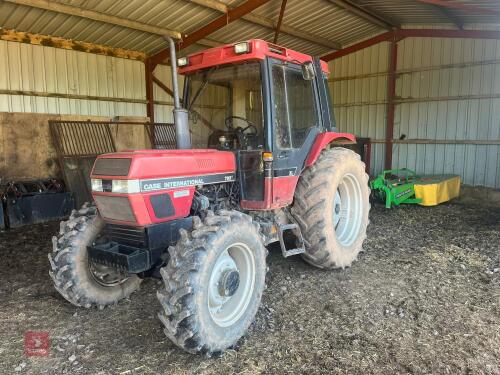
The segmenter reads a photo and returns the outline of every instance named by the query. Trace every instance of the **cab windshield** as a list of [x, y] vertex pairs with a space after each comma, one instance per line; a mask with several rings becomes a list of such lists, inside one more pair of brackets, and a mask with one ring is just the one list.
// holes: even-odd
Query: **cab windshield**
[[221, 144], [221, 138], [227, 140], [226, 144], [227, 148], [253, 149], [262, 149], [264, 137], [262, 95], [261, 66], [258, 61], [241, 64], [215, 67], [196, 72], [187, 77], [185, 100], [185, 107], [189, 112], [189, 123], [193, 148], [218, 148]]

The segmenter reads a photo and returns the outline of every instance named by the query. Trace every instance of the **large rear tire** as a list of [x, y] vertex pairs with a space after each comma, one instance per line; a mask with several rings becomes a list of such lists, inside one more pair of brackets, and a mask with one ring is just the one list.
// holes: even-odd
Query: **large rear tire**
[[306, 169], [300, 178], [296, 189], [292, 213], [300, 227], [305, 241], [306, 251], [302, 257], [309, 263], [320, 268], [343, 268], [351, 265], [361, 250], [366, 236], [366, 231], [369, 221], [370, 201], [369, 203], [370, 190], [368, 186], [368, 176], [365, 172], [365, 166], [359, 155], [350, 150], [339, 147], [323, 151], [314, 165]]
[[165, 286], [157, 295], [162, 307], [159, 317], [165, 327], [164, 332], [171, 341], [181, 348], [192, 353], [200, 353], [210, 356], [221, 353], [226, 349], [234, 347], [250, 326], [259, 307], [265, 284], [266, 264], [267, 251], [260, 236], [257, 224], [253, 222], [250, 216], [234, 211], [222, 211], [215, 215], [210, 212], [204, 221], [194, 216], [194, 228], [190, 233], [181, 229], [181, 238], [175, 246], [169, 248], [170, 259], [167, 265], [160, 270]]
[[87, 251], [87, 246], [95, 241], [104, 226], [104, 222], [99, 215], [95, 206], [85, 204], [80, 210], [74, 210], [68, 221], [61, 222], [59, 235], [53, 237], [53, 252], [48, 254], [51, 267], [49, 274], [53, 280], [56, 290], [67, 300], [74, 305], [88, 308], [93, 307], [102, 308], [107, 305], [115, 304], [120, 300], [127, 297], [140, 287], [141, 279], [134, 275], [123, 276], [110, 268], [89, 263]]

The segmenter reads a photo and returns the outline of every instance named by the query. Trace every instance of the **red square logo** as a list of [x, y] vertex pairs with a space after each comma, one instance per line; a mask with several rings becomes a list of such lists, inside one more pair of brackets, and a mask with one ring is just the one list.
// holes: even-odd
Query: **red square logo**
[[26, 331], [24, 338], [24, 354], [27, 356], [47, 356], [49, 353], [50, 342], [49, 337], [49, 332]]

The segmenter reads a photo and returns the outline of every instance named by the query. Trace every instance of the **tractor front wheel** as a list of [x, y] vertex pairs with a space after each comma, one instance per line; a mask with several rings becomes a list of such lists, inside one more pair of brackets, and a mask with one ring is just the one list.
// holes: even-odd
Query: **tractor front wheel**
[[56, 289], [64, 298], [74, 305], [88, 308], [93, 307], [103, 308], [104, 306], [114, 304], [127, 297], [138, 288], [142, 280], [135, 275], [124, 275], [113, 269], [108, 267], [91, 263], [88, 258], [87, 247], [97, 239], [104, 225], [103, 220], [99, 215], [95, 206], [85, 204], [81, 209], [73, 211], [68, 221], [61, 222], [59, 235], [53, 237], [53, 252], [48, 254], [51, 267], [49, 273]]
[[306, 251], [303, 257], [307, 262], [320, 268], [334, 268], [350, 266], [362, 249], [363, 242], [366, 237], [366, 230], [369, 222], [368, 215], [370, 210], [368, 176], [365, 172], [365, 166], [359, 155], [352, 151], [344, 148], [334, 148], [322, 152], [315, 164], [304, 171], [297, 185], [292, 213], [299, 224], [305, 241]]
[[267, 252], [260, 236], [257, 224], [253, 222], [250, 216], [234, 211], [222, 211], [215, 215], [211, 212], [203, 221], [197, 217], [193, 217], [193, 229], [190, 233], [181, 229], [181, 238], [175, 246], [169, 248], [170, 260], [161, 270], [165, 288], [157, 293], [162, 309], [158, 315], [165, 328], [164, 332], [177, 346], [191, 353], [200, 353], [210, 356], [223, 352], [227, 348], [234, 347], [247, 330], [256, 315], [264, 288], [265, 282]]

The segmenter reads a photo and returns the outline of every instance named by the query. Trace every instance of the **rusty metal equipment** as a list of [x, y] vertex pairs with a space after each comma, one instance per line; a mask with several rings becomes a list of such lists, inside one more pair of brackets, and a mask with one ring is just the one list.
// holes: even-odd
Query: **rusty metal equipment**
[[367, 174], [370, 174], [371, 160], [371, 139], [369, 138], [356, 137], [356, 144], [345, 145], [344, 147], [348, 148], [354, 151], [360, 155], [361, 159], [365, 164], [365, 170]]
[[75, 207], [73, 195], [65, 190], [64, 183], [55, 179], [48, 179], [46, 180], [22, 181], [11, 182], [7, 183], [3, 189], [3, 203], [5, 207], [5, 223], [2, 223], [4, 227], [14, 228], [30, 224], [35, 224], [55, 220], [61, 220], [68, 216]]
[[176, 138], [175, 125], [170, 123], [155, 123], [150, 126], [146, 126], [146, 130], [149, 138], [154, 149], [177, 149]]
[[73, 192], [77, 206], [81, 206], [83, 203], [92, 201], [90, 181], [90, 172], [97, 156], [118, 151], [112, 129], [113, 126], [119, 127], [126, 125], [143, 126], [146, 130], [147, 136], [153, 148], [164, 149], [176, 149], [174, 124], [162, 123], [121, 122], [105, 121], [59, 121], [51, 120], [49, 123], [51, 134], [64, 180], [69, 191]]
[[89, 175], [94, 162], [97, 155], [104, 153], [110, 153], [116, 151], [115, 143], [111, 133], [110, 122], [72, 121], [49, 121], [50, 131], [57, 154], [59, 163], [67, 188], [74, 193], [77, 206], [81, 205], [85, 202], [91, 200]]

